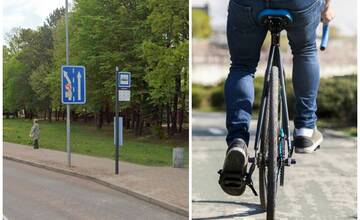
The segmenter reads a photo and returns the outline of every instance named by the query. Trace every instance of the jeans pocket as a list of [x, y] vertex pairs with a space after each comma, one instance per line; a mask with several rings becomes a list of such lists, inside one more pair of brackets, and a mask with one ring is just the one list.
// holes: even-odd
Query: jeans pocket
[[320, 22], [321, 16], [322, 5], [323, 0], [315, 0], [312, 4], [304, 9], [300, 10], [295, 10], [291, 11], [292, 15], [293, 15], [294, 21], [290, 26], [291, 27], [308, 26], [306, 25], [316, 24]]
[[256, 23], [252, 15], [252, 7], [248, 6], [238, 5], [240, 4], [233, 2], [235, 1], [230, 1], [228, 9], [228, 24], [227, 22], [228, 27], [228, 31], [234, 31], [244, 33], [249, 33], [255, 30], [256, 28]]

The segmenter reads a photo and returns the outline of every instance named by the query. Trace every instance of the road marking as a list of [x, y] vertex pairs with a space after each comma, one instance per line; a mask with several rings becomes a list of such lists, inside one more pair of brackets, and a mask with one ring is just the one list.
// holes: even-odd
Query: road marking
[[3, 220], [8, 220], [8, 219], [4, 214], [3, 216]]
[[78, 82], [78, 100], [81, 100], [81, 75], [79, 71], [77, 76]]

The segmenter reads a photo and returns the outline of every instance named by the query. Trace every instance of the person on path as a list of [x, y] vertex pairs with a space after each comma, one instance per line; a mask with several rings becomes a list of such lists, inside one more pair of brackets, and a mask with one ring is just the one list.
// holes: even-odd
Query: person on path
[[33, 120], [33, 125], [30, 131], [30, 134], [29, 135], [33, 142], [34, 149], [39, 149], [39, 143], [40, 129], [39, 127], [38, 120], [36, 119]]

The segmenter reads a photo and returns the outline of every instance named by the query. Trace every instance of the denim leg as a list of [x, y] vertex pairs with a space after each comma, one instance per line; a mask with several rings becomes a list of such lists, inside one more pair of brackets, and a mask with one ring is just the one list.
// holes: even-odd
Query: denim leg
[[255, 21], [253, 17], [254, 8], [248, 5], [242, 5], [230, 0], [228, 12], [227, 35], [229, 48], [231, 59], [231, 64], [230, 71], [226, 80], [225, 84], [226, 120], [226, 125], [228, 130], [227, 141], [228, 143], [237, 138], [242, 138], [247, 144], [249, 140], [249, 127], [251, 119], [252, 107], [254, 99], [254, 90], [253, 79], [260, 56], [260, 50], [266, 34], [266, 28], [256, 25]]
[[292, 79], [296, 101], [296, 110], [294, 122], [296, 128], [314, 128], [316, 124], [316, 114], [317, 106], [316, 101], [320, 79], [320, 69], [318, 60], [316, 40], [316, 29], [320, 21], [321, 1], [316, 1], [309, 8], [296, 14], [295, 11], [295, 18], [298, 17], [298, 23], [293, 26], [288, 28], [287, 31], [289, 41], [293, 55], [293, 75]]

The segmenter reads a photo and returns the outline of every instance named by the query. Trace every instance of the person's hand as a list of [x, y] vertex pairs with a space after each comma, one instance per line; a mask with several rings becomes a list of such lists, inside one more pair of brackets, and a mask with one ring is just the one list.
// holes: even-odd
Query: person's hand
[[327, 24], [335, 18], [335, 15], [331, 7], [326, 7], [324, 11], [323, 11], [321, 15], [321, 19], [323, 23]]

